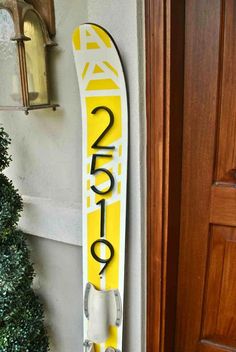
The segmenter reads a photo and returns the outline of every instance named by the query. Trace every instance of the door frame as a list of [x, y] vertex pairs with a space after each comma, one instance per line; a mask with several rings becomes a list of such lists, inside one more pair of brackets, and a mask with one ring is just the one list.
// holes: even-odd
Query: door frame
[[174, 352], [174, 344], [177, 285], [178, 252], [179, 242], [180, 220], [181, 174], [182, 154], [182, 131], [183, 109], [184, 77], [184, 52], [185, 0], [145, 0], [146, 53], [146, 97], [147, 119], [147, 331], [147, 352]]

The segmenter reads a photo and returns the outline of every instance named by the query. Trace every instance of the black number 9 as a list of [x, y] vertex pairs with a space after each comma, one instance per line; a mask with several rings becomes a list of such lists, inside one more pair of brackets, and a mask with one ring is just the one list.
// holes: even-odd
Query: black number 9
[[[105, 264], [101, 271], [100, 271], [99, 275], [101, 275], [104, 271], [113, 258], [114, 256], [114, 249], [111, 243], [108, 241], [104, 239], [98, 239], [92, 244], [91, 249], [91, 253], [93, 257], [96, 261], [100, 263], [104, 263]], [[97, 244], [98, 244], [101, 243], [105, 245], [109, 248], [110, 252], [110, 254], [109, 258], [104, 259], [99, 257], [98, 256], [95, 251], [95, 248]]]

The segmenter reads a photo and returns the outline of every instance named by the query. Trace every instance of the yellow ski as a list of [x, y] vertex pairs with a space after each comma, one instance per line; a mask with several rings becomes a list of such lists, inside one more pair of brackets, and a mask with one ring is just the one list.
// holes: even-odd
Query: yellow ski
[[114, 42], [109, 34], [100, 26], [93, 24], [84, 24], [75, 29], [73, 36], [73, 50], [79, 85], [82, 110], [83, 158], [82, 172], [83, 176], [83, 275], [84, 297], [84, 351], [105, 352], [122, 352], [123, 307], [126, 222], [127, 172], [128, 146], [128, 110], [126, 86], [121, 61]]

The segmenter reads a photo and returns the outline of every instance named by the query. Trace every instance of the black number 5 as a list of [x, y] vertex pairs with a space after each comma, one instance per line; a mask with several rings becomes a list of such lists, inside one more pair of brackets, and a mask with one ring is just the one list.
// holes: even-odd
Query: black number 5
[[95, 186], [92, 186], [91, 189], [96, 193], [102, 195], [109, 193], [114, 187], [115, 182], [112, 174], [109, 170], [102, 168], [96, 168], [96, 161], [97, 157], [113, 158], [112, 157], [112, 155], [106, 154], [94, 154], [92, 157], [91, 169], [90, 174], [93, 175], [97, 174], [98, 172], [102, 172], [106, 174], [109, 177], [110, 181], [110, 186], [107, 190], [103, 191], [98, 190]]
[[91, 113], [95, 115], [97, 112], [101, 110], [106, 110], [104, 111], [108, 112], [110, 119], [110, 121], [108, 125], [102, 133], [94, 143], [92, 146], [93, 149], [115, 149], [115, 147], [113, 146], [101, 146], [97, 144], [104, 138], [104, 137], [108, 132], [110, 130], [114, 123], [114, 115], [112, 111], [107, 107], [103, 106], [99, 106], [95, 108], [94, 108]]

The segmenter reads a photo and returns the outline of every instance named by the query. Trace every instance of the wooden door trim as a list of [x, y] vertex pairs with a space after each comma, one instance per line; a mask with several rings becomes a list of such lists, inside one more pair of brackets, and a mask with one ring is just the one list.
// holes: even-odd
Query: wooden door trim
[[181, 182], [183, 97], [184, 37], [184, 0], [145, 0], [146, 38], [146, 91], [147, 113], [147, 352], [166, 352], [173, 351], [174, 345], [175, 315], [176, 308], [177, 276], [178, 253], [180, 210]]

